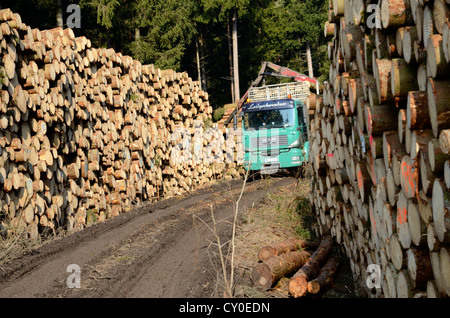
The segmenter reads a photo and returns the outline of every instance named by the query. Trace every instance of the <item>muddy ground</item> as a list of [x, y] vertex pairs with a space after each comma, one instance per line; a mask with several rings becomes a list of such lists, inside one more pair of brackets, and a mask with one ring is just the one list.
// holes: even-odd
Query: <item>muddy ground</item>
[[[223, 281], [215, 234], [219, 235], [223, 244], [230, 239], [235, 203], [241, 191], [242, 181], [235, 180], [230, 182], [220, 182], [212, 186], [179, 197], [167, 199], [153, 204], [147, 204], [105, 222], [92, 225], [83, 230], [68, 236], [47, 241], [21, 257], [4, 264], [0, 265], [0, 298], [22, 297], [69, 298], [76, 297], [141, 298], [202, 298], [223, 297]], [[248, 182], [239, 205], [240, 220], [249, 211], [263, 205], [269, 194], [284, 188], [294, 188], [296, 179], [288, 177], [279, 177]], [[238, 286], [251, 286], [242, 259], [237, 270]], [[69, 288], [68, 284], [75, 282], [71, 265], [79, 268], [80, 288]], [[273, 297], [269, 294], [253, 294], [240, 292], [237, 297]], [[338, 297], [353, 296], [350, 291], [344, 290]], [[211, 217], [212, 210], [215, 217], [216, 233], [212, 231], [214, 224]], [[344, 279], [348, 279], [349, 272], [344, 270]]]
[[[193, 193], [146, 205], [102, 223], [95, 224], [83, 230], [66, 237], [50, 241], [35, 248], [29, 253], [0, 267], [0, 297], [165, 297], [220, 297], [221, 288], [218, 284], [217, 250], [214, 245], [215, 239], [212, 231], [211, 204], [216, 219], [217, 231], [225, 242], [231, 231], [230, 222], [234, 214], [234, 203], [238, 198], [242, 185], [242, 181], [234, 181], [220, 183]], [[248, 207], [257, 204], [264, 198], [271, 187], [293, 182], [292, 178], [279, 178], [274, 184], [259, 180], [247, 184], [240, 206], [241, 214]], [[80, 267], [80, 288], [68, 288], [67, 280], [76, 283], [72, 275], [75, 271], [66, 271], [71, 263]]]

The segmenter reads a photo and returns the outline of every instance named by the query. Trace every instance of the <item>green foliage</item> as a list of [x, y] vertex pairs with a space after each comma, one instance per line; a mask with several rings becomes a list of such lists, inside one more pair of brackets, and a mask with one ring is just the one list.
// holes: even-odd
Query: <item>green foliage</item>
[[121, 3], [117, 0], [83, 0], [79, 2], [81, 6], [87, 6], [96, 11], [97, 15], [97, 24], [101, 25], [107, 29], [113, 28], [113, 23], [115, 19], [115, 14]]
[[154, 164], [157, 166], [161, 166], [162, 162], [162, 158], [158, 155], [156, 155], [154, 160]]
[[3, 85], [5, 74], [4, 67], [2, 66], [0, 66], [0, 86]]
[[188, 1], [181, 2], [177, 0], [155, 1], [148, 1], [140, 0], [136, 2], [136, 11], [139, 12], [139, 18], [136, 22], [135, 28], [139, 28], [140, 36], [136, 38], [131, 42], [130, 49], [134, 57], [138, 59], [144, 64], [152, 63], [161, 68], [166, 69], [170, 68], [181, 72], [181, 60], [187, 47], [191, 44], [196, 31], [193, 22], [194, 1]]
[[222, 107], [215, 109], [213, 112], [213, 121], [216, 122], [220, 121], [222, 118], [224, 114], [225, 110], [225, 108], [223, 107]]
[[323, 24], [327, 17], [326, 10], [326, 2], [323, 0], [277, 0], [270, 2], [268, 6], [254, 13], [256, 14], [255, 20], [259, 23], [258, 41], [255, 44], [255, 48], [263, 60], [271, 61], [276, 63], [304, 73], [307, 71], [306, 49], [308, 42], [311, 46], [313, 65], [315, 75], [321, 67], [321, 62], [326, 59], [325, 50], [320, 48], [325, 46], [326, 42], [321, 35], [323, 31]]
[[[231, 78], [228, 39], [233, 15], [238, 18], [240, 89], [242, 96], [257, 75], [263, 61], [270, 61], [303, 73], [307, 74], [306, 49], [307, 43], [311, 46], [314, 74], [320, 80], [326, 79], [329, 63], [326, 54], [326, 39], [322, 36], [323, 24], [327, 18], [327, 0], [164, 0], [61, 0], [64, 24], [68, 14], [65, 9], [71, 3], [78, 3], [81, 8], [81, 29], [74, 29], [76, 37], [83, 35], [91, 39], [93, 45], [99, 47], [110, 47], [126, 55], [130, 55], [146, 64], [151, 63], [162, 69], [173, 69], [177, 71], [187, 71], [193, 78], [197, 76], [197, 53], [196, 38], [200, 39], [202, 51], [201, 62], [205, 67], [206, 81], [211, 103], [214, 107], [231, 102]], [[2, 0], [2, 8], [8, 7], [22, 15], [22, 20], [33, 28], [48, 29], [56, 27], [57, 0]], [[268, 77], [268, 84], [284, 80], [279, 78]]]
[[90, 209], [86, 211], [86, 214], [87, 224], [92, 224], [97, 222], [98, 220], [98, 213], [97, 209]]
[[211, 119], [205, 117], [204, 119], [203, 117], [203, 129], [205, 129], [205, 130], [212, 127], [212, 123]]
[[244, 16], [249, 13], [249, 9], [251, 5], [255, 5], [249, 0], [200, 0], [201, 4], [203, 8], [203, 17], [207, 17], [205, 22], [218, 22], [216, 21], [226, 22], [232, 14], [236, 13], [239, 16]]

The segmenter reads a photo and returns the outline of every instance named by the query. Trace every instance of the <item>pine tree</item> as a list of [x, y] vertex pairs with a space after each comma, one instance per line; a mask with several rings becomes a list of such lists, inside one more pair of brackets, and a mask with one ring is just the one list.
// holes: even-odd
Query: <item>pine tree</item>
[[161, 68], [170, 68], [179, 71], [181, 66], [181, 61], [187, 47], [192, 44], [196, 33], [192, 18], [193, 10], [195, 2], [191, 0], [181, 2], [177, 0], [153, 1], [138, 0], [135, 7], [136, 13], [139, 18], [136, 24], [136, 28], [139, 28], [139, 37], [134, 39], [131, 43], [130, 49], [134, 57], [145, 63], [152, 63]]

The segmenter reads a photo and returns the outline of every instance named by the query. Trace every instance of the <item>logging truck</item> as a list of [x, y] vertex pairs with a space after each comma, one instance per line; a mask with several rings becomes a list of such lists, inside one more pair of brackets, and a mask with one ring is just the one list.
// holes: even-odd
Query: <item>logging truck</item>
[[309, 85], [302, 82], [272, 85], [256, 88], [252, 88], [249, 92], [248, 102], [242, 106], [242, 125], [244, 149], [244, 168], [252, 170], [257, 170], [264, 174], [270, 174], [282, 169], [296, 167], [307, 161], [309, 148], [308, 135], [308, 130], [305, 118], [305, 106], [304, 99], [308, 96]]
[[[235, 127], [238, 121], [237, 117], [241, 118], [244, 149], [244, 166], [246, 170], [254, 170], [264, 174], [270, 174], [282, 169], [288, 169], [298, 167], [308, 160], [309, 145], [308, 138], [307, 112], [305, 101], [310, 93], [310, 83], [315, 84], [318, 89], [318, 82], [302, 74], [269, 62], [264, 62], [258, 77], [253, 83], [242, 99], [238, 102], [239, 115], [235, 115]], [[256, 87], [266, 75], [288, 77], [294, 80], [294, 82]], [[267, 67], [274, 69], [277, 73], [269, 73], [265, 71]]]

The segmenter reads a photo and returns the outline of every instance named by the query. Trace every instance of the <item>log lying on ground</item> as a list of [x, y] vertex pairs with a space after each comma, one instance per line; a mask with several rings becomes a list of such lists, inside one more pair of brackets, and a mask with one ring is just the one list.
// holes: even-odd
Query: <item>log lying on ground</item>
[[290, 252], [294, 251], [308, 247], [310, 243], [301, 239], [296, 239], [295, 238], [282, 242], [262, 247], [259, 252], [258, 255], [259, 260], [263, 262], [273, 257], [277, 256], [281, 254]]
[[336, 257], [331, 257], [327, 262], [321, 269], [316, 278], [309, 282], [308, 283], [308, 292], [312, 294], [317, 294], [326, 287], [332, 284], [333, 278], [338, 268], [339, 264], [339, 259]]
[[316, 276], [320, 269], [320, 268], [328, 258], [332, 250], [334, 241], [331, 235], [326, 235], [328, 236], [323, 237], [319, 246], [304, 265], [294, 275], [291, 280], [289, 284], [289, 291], [292, 296], [296, 298], [301, 297], [305, 295], [307, 291], [307, 282], [312, 278]]
[[253, 268], [252, 275], [252, 280], [256, 286], [260, 287], [265, 290], [270, 289], [277, 281], [283, 277], [292, 275], [302, 266], [303, 266], [310, 256], [310, 253], [306, 251], [295, 251], [276, 256], [269, 259], [262, 263], [258, 264]]

